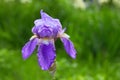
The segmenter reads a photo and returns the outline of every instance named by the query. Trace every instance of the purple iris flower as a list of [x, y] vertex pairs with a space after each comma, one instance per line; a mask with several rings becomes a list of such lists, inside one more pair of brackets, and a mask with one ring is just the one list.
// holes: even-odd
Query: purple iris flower
[[60, 19], [55, 19], [51, 17], [47, 14], [41, 10], [40, 15], [41, 13], [41, 19], [38, 19], [34, 21], [34, 25], [35, 24], [33, 28], [32, 29], [33, 34], [34, 34], [30, 39], [24, 46], [22, 49], [22, 56], [25, 60], [26, 59], [30, 56], [31, 56], [31, 55], [36, 47], [37, 45], [38, 47], [38, 52], [37, 54], [38, 58], [38, 62], [40, 66], [42, 69], [43, 70], [49, 70], [49, 69], [54, 62], [56, 57], [56, 55], [55, 51], [56, 51], [54, 43], [57, 38], [60, 38], [63, 44], [65, 49], [68, 54], [69, 55], [73, 58], [76, 58], [76, 49], [75, 51], [73, 43], [69, 39], [69, 34], [68, 36], [65, 32], [64, 34], [65, 30], [66, 29], [62, 29], [62, 26], [59, 20]]

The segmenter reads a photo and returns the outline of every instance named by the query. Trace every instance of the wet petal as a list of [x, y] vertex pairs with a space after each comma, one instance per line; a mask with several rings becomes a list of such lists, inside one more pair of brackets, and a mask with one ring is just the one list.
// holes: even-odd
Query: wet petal
[[76, 49], [75, 51], [73, 43], [67, 38], [63, 38], [62, 36], [61, 40], [64, 45], [64, 47], [66, 51], [72, 58], [76, 58]]
[[36, 46], [38, 42], [38, 40], [39, 39], [35, 38], [26, 43], [22, 49], [22, 57], [25, 59], [27, 59], [32, 53], [36, 47]]
[[38, 48], [38, 60], [40, 67], [41, 65], [42, 70], [48, 70], [51, 66], [51, 65], [54, 61], [54, 60], [56, 57], [54, 46], [55, 45], [51, 42], [46, 43], [48, 44], [44, 43], [46, 44], [42, 43], [40, 44]]

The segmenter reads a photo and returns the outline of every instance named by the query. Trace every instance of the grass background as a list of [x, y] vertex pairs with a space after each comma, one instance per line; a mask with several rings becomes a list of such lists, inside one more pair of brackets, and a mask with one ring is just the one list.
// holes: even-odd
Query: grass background
[[22, 57], [21, 53], [21, 49], [24, 45], [29, 39], [32, 35], [31, 29], [34, 25], [33, 23], [35, 19], [41, 18], [40, 17], [40, 10], [42, 9], [52, 17], [60, 19], [61, 22], [63, 26], [67, 28], [66, 33], [70, 35], [73, 42], [77, 51], [77, 58], [74, 60], [69, 57], [66, 53], [60, 40], [57, 40], [55, 46], [56, 44], [57, 64], [57, 71], [55, 76], [57, 80], [120, 80], [120, 42], [120, 17], [119, 13], [120, 13], [119, 7], [114, 6], [104, 5], [98, 7], [94, 6], [91, 6], [83, 10], [76, 8], [72, 5], [72, 0], [69, 1], [65, 0], [44, 0], [38, 1], [40, 0], [35, 0], [30, 3], [22, 3], [18, 0], [7, 2], [3, 1], [5, 0], [0, 0], [0, 80], [51, 80], [52, 78], [48, 72], [46, 71], [42, 71], [38, 64], [37, 60], [36, 51], [35, 51], [31, 57], [26, 60], [23, 60]]

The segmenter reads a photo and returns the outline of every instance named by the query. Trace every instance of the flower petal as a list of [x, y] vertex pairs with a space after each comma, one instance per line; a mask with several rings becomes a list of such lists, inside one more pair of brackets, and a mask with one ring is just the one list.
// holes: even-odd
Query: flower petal
[[53, 34], [52, 30], [48, 28], [44, 28], [44, 29], [38, 31], [39, 36], [42, 37], [51, 37]]
[[38, 33], [38, 27], [34, 26], [32, 29], [32, 31], [35, 35], [36, 34]]
[[39, 39], [35, 38], [26, 43], [22, 49], [22, 57], [25, 59], [27, 59], [32, 53], [36, 47], [37, 43], [38, 45], [38, 40]]
[[54, 61], [54, 60], [56, 57], [54, 46], [54, 44], [53, 43], [49, 41], [48, 44], [44, 43], [46, 44], [42, 43], [40, 44], [38, 48], [38, 60], [40, 67], [41, 65], [42, 70], [48, 70], [51, 66]]
[[43, 11], [43, 10], [40, 11], [41, 17], [42, 19], [47, 20], [47, 19], [52, 20], [52, 17], [51, 17], [47, 14], [44, 12]]
[[47, 14], [48, 13], [43, 12], [43, 10], [41, 10], [40, 14], [41, 12], [41, 17], [43, 21], [44, 21], [46, 26], [49, 26], [53, 28], [57, 28], [58, 30], [62, 30], [62, 26], [59, 20], [59, 19], [52, 18], [52, 17]]
[[64, 47], [66, 51], [72, 58], [76, 58], [76, 49], [75, 51], [73, 43], [67, 38], [63, 38], [62, 36], [61, 40], [64, 45]]
[[34, 21], [35, 26], [39, 26], [39, 27], [44, 24], [44, 20], [40, 19], [38, 19]]
[[[59, 19], [52, 18], [52, 17], [47, 14], [48, 13], [43, 12], [43, 10], [40, 11], [41, 17], [41, 19], [38, 19], [34, 21], [35, 26], [32, 28], [32, 32], [38, 36], [41, 37], [51, 37], [56, 38], [59, 31], [60, 33], [62, 29], [62, 26], [59, 20]], [[47, 33], [47, 34], [44, 34], [44, 32], [46, 33], [46, 31], [44, 31], [42, 30], [47, 29]]]

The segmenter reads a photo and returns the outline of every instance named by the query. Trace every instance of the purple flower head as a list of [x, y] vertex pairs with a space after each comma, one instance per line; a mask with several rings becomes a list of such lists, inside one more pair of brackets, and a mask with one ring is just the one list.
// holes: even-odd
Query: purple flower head
[[22, 55], [24, 59], [27, 59], [33, 52], [37, 45], [38, 47], [38, 52], [37, 54], [38, 58], [38, 62], [40, 66], [42, 69], [43, 70], [49, 70], [49, 69], [54, 62], [56, 57], [55, 48], [55, 44], [54, 46], [55, 39], [60, 38], [63, 44], [65, 49], [68, 54], [69, 55], [73, 58], [76, 58], [76, 49], [75, 51], [73, 43], [69, 39], [69, 35], [68, 35], [65, 33], [64, 33], [66, 29], [63, 29], [62, 31], [62, 26], [59, 20], [60, 19], [55, 19], [51, 17], [47, 14], [41, 10], [40, 15], [41, 13], [41, 19], [38, 19], [34, 21], [34, 25], [35, 24], [33, 28], [32, 27], [32, 31], [34, 35], [34, 37], [33, 35], [27, 43], [26, 43], [22, 49]]
[[42, 38], [46, 37], [50, 38], [54, 38], [57, 37], [58, 32], [62, 30], [62, 27], [58, 19], [54, 19], [47, 14], [41, 10], [40, 14], [41, 12], [41, 19], [38, 19], [34, 21], [35, 26], [32, 28], [32, 32], [38, 36], [38, 37]]

